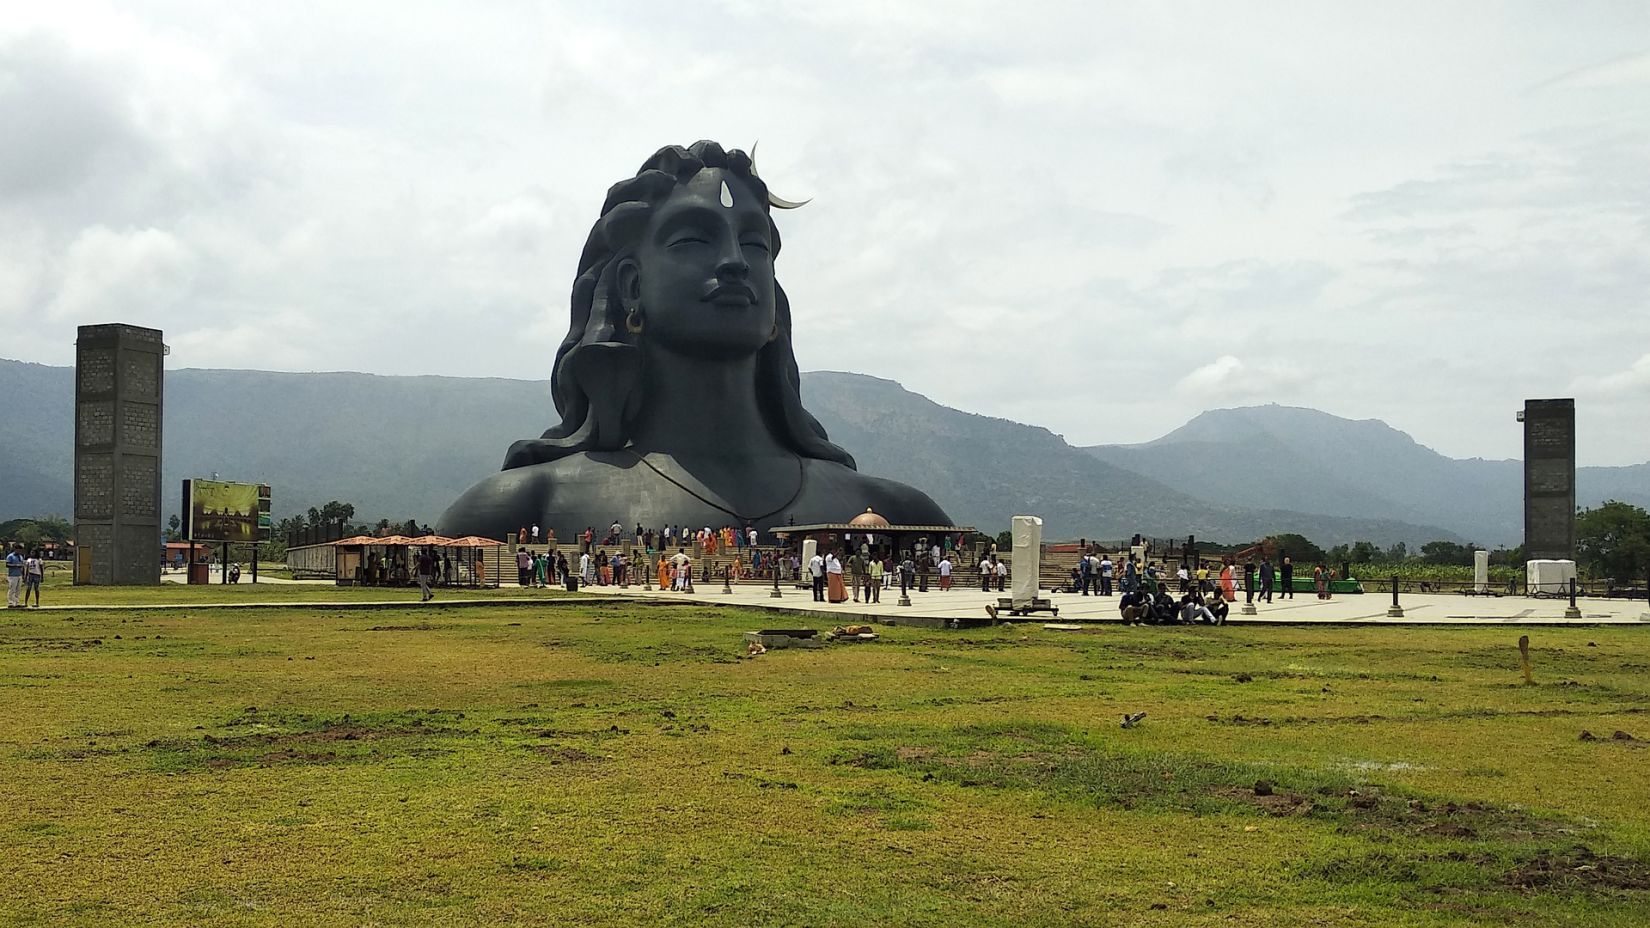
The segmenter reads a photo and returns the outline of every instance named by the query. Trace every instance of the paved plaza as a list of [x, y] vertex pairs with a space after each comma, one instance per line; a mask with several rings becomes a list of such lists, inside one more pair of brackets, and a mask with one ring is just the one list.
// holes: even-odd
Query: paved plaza
[[[1485, 597], [1443, 594], [1404, 594], [1400, 600], [1406, 614], [1401, 618], [1387, 616], [1390, 594], [1365, 593], [1318, 601], [1312, 593], [1256, 605], [1256, 616], [1241, 615], [1242, 602], [1233, 605], [1228, 624], [1265, 623], [1356, 624], [1494, 624], [1539, 625], [1650, 624], [1650, 613], [1644, 600], [1582, 598], [1579, 602], [1581, 619], [1565, 619], [1566, 600], [1519, 597]], [[1005, 595], [960, 587], [948, 591], [910, 592], [912, 606], [898, 606], [899, 590], [883, 591], [880, 604], [813, 602], [811, 590], [781, 583], [781, 598], [771, 598], [772, 587], [752, 584], [734, 584], [731, 593], [723, 594], [721, 582], [699, 583], [694, 593], [676, 593], [636, 587], [581, 587], [580, 593], [670, 601], [690, 601], [761, 608], [836, 624], [907, 619], [987, 619], [986, 607]], [[1119, 621], [1118, 597], [1042, 592], [1059, 610], [1058, 619], [1047, 613], [1035, 613], [1028, 620], [1071, 622]]]

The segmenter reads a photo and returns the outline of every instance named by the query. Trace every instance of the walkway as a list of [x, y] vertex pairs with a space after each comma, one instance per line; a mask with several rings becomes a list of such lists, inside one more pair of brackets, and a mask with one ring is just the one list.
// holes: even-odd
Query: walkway
[[[1338, 595], [1326, 602], [1309, 595], [1257, 604], [1257, 616], [1240, 615], [1241, 603], [1233, 605], [1228, 624], [1473, 624], [1543, 625], [1650, 624], [1650, 613], [1644, 600], [1580, 599], [1581, 620], [1564, 618], [1567, 601], [1518, 597], [1474, 597], [1444, 594], [1404, 594], [1400, 600], [1406, 614], [1401, 618], [1387, 617], [1390, 595]], [[813, 602], [811, 591], [781, 583], [781, 598], [773, 599], [771, 586], [735, 584], [731, 593], [723, 594], [721, 582], [699, 583], [691, 594], [613, 587], [581, 587], [580, 593], [751, 607], [837, 624], [894, 621], [899, 624], [943, 625], [954, 619], [973, 621], [988, 619], [985, 607], [1004, 595], [959, 586], [949, 591], [911, 592], [912, 606], [898, 607], [899, 590], [883, 591], [879, 604]], [[1046, 592], [1040, 593], [1061, 610], [1057, 618], [1045, 613], [1034, 614], [1029, 620], [1052, 622], [1118, 621], [1117, 598]]]

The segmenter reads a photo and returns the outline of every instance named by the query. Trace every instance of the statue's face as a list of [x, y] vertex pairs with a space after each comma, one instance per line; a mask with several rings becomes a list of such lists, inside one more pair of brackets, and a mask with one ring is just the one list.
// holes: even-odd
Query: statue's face
[[762, 348], [772, 333], [776, 317], [773, 257], [768, 216], [756, 194], [731, 172], [712, 169], [700, 171], [688, 184], [679, 186], [654, 212], [633, 263], [620, 277], [628, 298], [639, 299], [645, 319], [645, 338], [680, 353], [713, 358], [733, 358], [753, 354]]

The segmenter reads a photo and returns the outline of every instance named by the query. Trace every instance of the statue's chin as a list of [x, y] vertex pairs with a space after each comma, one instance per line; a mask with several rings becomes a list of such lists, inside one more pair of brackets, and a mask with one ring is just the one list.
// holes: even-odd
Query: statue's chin
[[710, 361], [727, 362], [736, 361], [753, 356], [766, 344], [766, 337], [750, 335], [723, 330], [699, 333], [683, 333], [653, 340], [655, 346], [676, 355]]

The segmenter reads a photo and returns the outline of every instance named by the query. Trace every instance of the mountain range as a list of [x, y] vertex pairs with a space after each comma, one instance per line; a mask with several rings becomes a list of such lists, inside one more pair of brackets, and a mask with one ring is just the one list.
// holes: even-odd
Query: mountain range
[[[1239, 542], [1293, 530], [1325, 545], [1364, 539], [1383, 545], [1439, 539], [1513, 545], [1520, 539], [1522, 482], [1519, 462], [1447, 459], [1380, 421], [1350, 421], [1309, 409], [1269, 406], [1208, 411], [1153, 443], [1076, 448], [1042, 428], [943, 407], [890, 381], [847, 372], [804, 373], [803, 400], [836, 442], [854, 454], [861, 470], [924, 488], [958, 522], [997, 532], [1016, 513], [1042, 514], [1047, 538], [1197, 535], [1215, 541]], [[166, 372], [163, 507], [176, 513], [182, 478], [211, 476], [272, 484], [276, 518], [336, 499], [354, 503], [358, 519], [432, 522], [457, 494], [498, 467], [509, 442], [538, 434], [556, 419], [547, 382], [497, 378], [395, 377], [350, 373], [300, 373], [186, 369]], [[73, 369], [0, 360], [0, 395], [12, 398], [0, 450], [0, 519], [71, 511]], [[1611, 498], [1650, 505], [1650, 465], [1578, 470], [1579, 500], [1586, 506]]]

